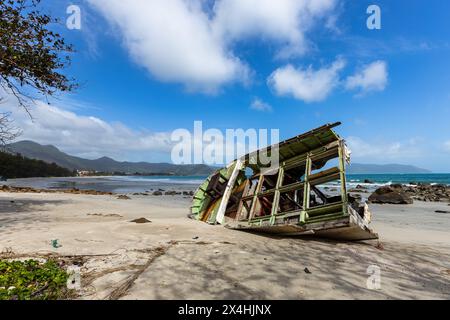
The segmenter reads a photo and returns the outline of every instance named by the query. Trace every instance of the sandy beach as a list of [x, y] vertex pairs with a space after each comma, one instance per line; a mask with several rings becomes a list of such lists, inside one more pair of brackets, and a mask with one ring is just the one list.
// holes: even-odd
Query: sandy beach
[[[448, 203], [428, 203], [415, 201], [414, 205], [370, 205], [373, 216], [372, 228], [380, 234], [380, 241], [348, 242], [302, 237], [280, 237], [229, 230], [219, 225], [213, 226], [187, 218], [190, 196], [146, 196], [129, 194], [130, 200], [118, 199], [117, 195], [77, 195], [57, 193], [0, 193], [0, 247], [2, 258], [35, 258], [53, 256], [81, 266], [81, 288], [78, 292], [80, 299], [446, 299], [450, 298], [450, 215], [435, 210], [450, 211]], [[377, 266], [380, 271], [380, 289], [367, 289], [368, 266]], [[151, 222], [141, 224], [130, 221], [144, 217]], [[56, 238], [60, 247], [54, 248], [50, 242]]]

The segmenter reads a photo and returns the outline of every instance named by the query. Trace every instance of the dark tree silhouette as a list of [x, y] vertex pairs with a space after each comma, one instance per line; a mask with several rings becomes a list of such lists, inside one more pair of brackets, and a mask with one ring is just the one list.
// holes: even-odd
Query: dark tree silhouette
[[42, 177], [61, 177], [74, 176], [75, 173], [54, 163], [49, 163], [39, 160], [27, 158], [19, 154], [12, 154], [4, 152], [0, 152], [0, 176], [7, 179], [19, 178]]

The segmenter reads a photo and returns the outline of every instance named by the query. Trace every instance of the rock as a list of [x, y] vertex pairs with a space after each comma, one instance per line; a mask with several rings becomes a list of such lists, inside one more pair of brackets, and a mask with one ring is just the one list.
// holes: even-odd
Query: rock
[[390, 186], [384, 186], [379, 188], [373, 193], [369, 196], [368, 200], [372, 203], [389, 204], [413, 204], [413, 199], [401, 189]]
[[173, 196], [176, 195], [180, 195], [181, 193], [182, 192], [172, 191], [167, 191], [166, 190], [165, 195], [169, 195]]
[[355, 200], [361, 200], [362, 198], [363, 197], [359, 194], [349, 194], [348, 196], [349, 202], [351, 202]]
[[304, 271], [305, 273], [310, 274], [311, 274], [310, 270], [306, 267], [305, 266]]
[[189, 194], [190, 196], [194, 196], [195, 192], [194, 194], [194, 191], [190, 191]]
[[126, 195], [120, 195], [116, 198], [118, 199], [123, 200], [130, 200], [131, 198]]
[[150, 223], [153, 222], [145, 218], [137, 218], [139, 219], [135, 219], [129, 222], [140, 224]]
[[67, 189], [39, 189], [28, 187], [16, 187], [12, 186], [12, 187], [4, 185], [0, 188], [0, 191], [6, 192], [17, 193], [62, 193], [75, 194], [98, 195], [113, 195], [113, 193], [111, 192], [107, 192], [92, 190], [81, 190], [77, 188]]
[[355, 188], [352, 189], [348, 190], [348, 192], [355, 193], [365, 193], [368, 191], [366, 190]]
[[160, 191], [155, 191], [151, 194], [154, 196], [161, 196], [164, 194]]
[[366, 179], [365, 178], [364, 183], [370, 184], [373, 184], [374, 182], [368, 179]]

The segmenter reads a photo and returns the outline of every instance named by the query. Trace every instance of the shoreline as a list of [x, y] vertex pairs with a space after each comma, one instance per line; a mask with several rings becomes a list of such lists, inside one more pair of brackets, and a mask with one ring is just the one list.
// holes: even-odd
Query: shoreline
[[[227, 229], [219, 225], [213, 226], [187, 218], [191, 199], [182, 195], [166, 196], [129, 195], [130, 200], [124, 201], [113, 195], [95, 195], [60, 193], [14, 193], [0, 192], [0, 250], [2, 258], [27, 257], [45, 258], [49, 255], [64, 260], [69, 266], [75, 259], [81, 266], [82, 286], [78, 299], [246, 299], [250, 297], [264, 299], [446, 299], [450, 294], [450, 245], [448, 238], [450, 227], [449, 215], [433, 212], [438, 209], [449, 209], [446, 203], [418, 202], [411, 205], [369, 205], [373, 215], [372, 228], [381, 235], [380, 241], [340, 242], [310, 237], [276, 237]], [[381, 271], [381, 289], [372, 291], [366, 287], [367, 267], [377, 265]], [[53, 248], [50, 242], [56, 238], [61, 247]], [[149, 223], [134, 223], [142, 218], [148, 219]], [[125, 284], [130, 285], [129, 290], [119, 290]], [[303, 272], [307, 267], [311, 274]]]

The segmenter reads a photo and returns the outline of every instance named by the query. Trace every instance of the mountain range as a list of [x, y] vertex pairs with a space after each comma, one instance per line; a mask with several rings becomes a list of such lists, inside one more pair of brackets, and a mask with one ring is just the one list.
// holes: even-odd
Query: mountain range
[[[22, 154], [23, 156], [34, 159], [42, 160], [49, 163], [55, 163], [60, 166], [72, 170], [87, 170], [112, 173], [119, 172], [129, 174], [139, 173], [140, 174], [156, 174], [179, 175], [183, 176], [192, 175], [208, 175], [213, 172], [216, 168], [205, 165], [178, 165], [167, 163], [127, 162], [120, 162], [107, 157], [91, 160], [69, 155], [61, 151], [53, 145], [42, 145], [32, 141], [21, 141], [9, 145], [9, 149], [13, 152]], [[431, 173], [428, 170], [409, 165], [392, 164], [382, 165], [353, 163], [347, 168], [347, 173], [352, 174], [379, 174], [402, 173]]]
[[176, 175], [184, 176], [195, 175], [208, 175], [214, 171], [214, 168], [206, 165], [176, 165], [168, 163], [127, 162], [120, 162], [107, 157], [91, 160], [69, 155], [61, 151], [53, 145], [42, 145], [32, 141], [22, 141], [8, 145], [11, 152], [18, 153], [28, 158], [37, 159], [50, 163], [55, 163], [60, 166], [72, 170], [85, 170], [112, 173], [119, 172], [129, 174], [139, 173], [140, 174], [153, 174]]

